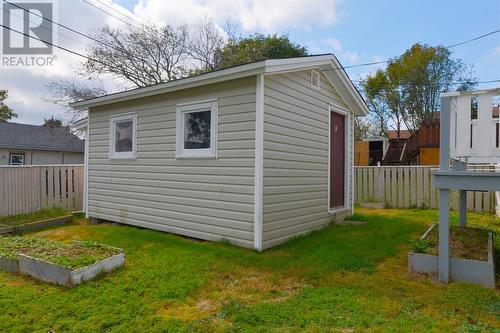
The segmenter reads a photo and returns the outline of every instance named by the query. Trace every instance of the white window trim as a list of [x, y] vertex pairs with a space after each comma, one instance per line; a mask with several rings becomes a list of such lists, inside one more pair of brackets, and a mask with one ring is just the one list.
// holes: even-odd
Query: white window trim
[[[312, 87], [319, 90], [320, 89], [321, 79], [321, 75], [319, 71], [311, 69], [310, 74], [310, 83]], [[318, 77], [318, 84], [317, 86], [312, 83], [314, 82], [313, 78], [316, 74]]]
[[[110, 129], [109, 152], [109, 159], [137, 159], [137, 113], [128, 113], [114, 116], [110, 117]], [[127, 120], [132, 120], [132, 152], [115, 152], [116, 128], [116, 123], [118, 123]]]
[[[348, 110], [332, 104], [329, 104], [328, 109], [328, 119], [329, 117], [328, 128], [329, 133], [328, 137], [328, 201], [327, 205], [329, 214], [333, 214], [351, 209], [351, 189], [349, 185], [353, 180], [351, 178], [352, 174], [351, 171], [353, 171], [349, 167], [349, 162], [351, 154], [349, 141], [351, 133], [350, 132], [351, 114]], [[332, 208], [330, 207], [331, 183], [330, 175], [331, 161], [331, 113], [334, 112], [343, 115], [345, 120], [345, 147], [344, 176], [344, 206]]]
[[[10, 154], [9, 155], [9, 165], [19, 166], [20, 165], [25, 165], [25, 156], [24, 154], [12, 153]], [[14, 157], [15, 156], [21, 156], [22, 158], [22, 164], [12, 164], [12, 157]]]
[[[191, 158], [203, 158], [216, 159], [217, 155], [218, 119], [218, 99], [212, 99], [208, 100], [186, 103], [176, 105], [176, 159]], [[210, 146], [210, 148], [204, 149], [184, 149], [184, 119], [183, 114], [186, 113], [206, 111], [211, 110]]]

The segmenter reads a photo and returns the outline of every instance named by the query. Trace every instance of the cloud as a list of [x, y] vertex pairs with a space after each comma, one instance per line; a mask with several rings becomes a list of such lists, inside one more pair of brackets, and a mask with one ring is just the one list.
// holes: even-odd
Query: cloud
[[222, 23], [229, 18], [247, 31], [280, 32], [287, 29], [308, 30], [318, 26], [330, 26], [336, 23], [338, 19], [338, 0], [248, 0], [244, 1], [226, 0], [141, 0], [134, 8], [135, 13], [156, 23], [185, 24], [194, 24], [205, 16], [211, 17]]
[[[214, 18], [221, 26], [229, 18], [246, 31], [258, 31], [267, 33], [282, 32], [292, 29], [299, 31], [306, 31], [336, 24], [339, 14], [338, 5], [342, 0], [252, 0], [138, 0], [132, 12], [110, 0], [102, 0], [102, 2], [135, 19], [141, 21], [141, 17], [154, 23], [187, 24], [195, 24], [205, 17]], [[81, 79], [74, 72], [85, 59], [55, 48], [54, 53], [57, 58], [52, 67], [1, 69], [0, 82], [0, 89], [6, 89], [10, 92], [6, 103], [19, 114], [19, 118], [12, 120], [17, 122], [39, 124], [46, 118], [52, 116], [65, 117], [65, 109], [45, 101], [42, 97], [47, 97], [49, 93], [45, 86], [49, 81], [58, 79], [75, 80]], [[111, 9], [99, 3], [90, 1], [113, 15], [109, 15], [81, 1], [53, 0], [55, 10], [53, 20], [85, 34], [90, 34], [103, 25], [124, 26], [123, 22], [113, 16], [132, 22]], [[56, 44], [83, 54], [90, 40], [56, 25]], [[107, 88], [117, 90], [116, 80], [105, 79], [103, 83]], [[350, 60], [356, 55], [349, 55]]]
[[[10, 95], [5, 102], [20, 116], [12, 121], [22, 123], [41, 124], [44, 118], [48, 118], [53, 115], [57, 117], [66, 118], [65, 109], [44, 100], [50, 94], [45, 86], [50, 80], [65, 79], [81, 79], [75, 74], [75, 70], [84, 59], [76, 55], [54, 48], [53, 53], [56, 57], [53, 66], [37, 67], [27, 67], [1, 68], [0, 83], [0, 89], [7, 89]], [[63, 24], [84, 34], [90, 34], [98, 27], [108, 24], [116, 26], [124, 23], [80, 1], [61, 1], [53, 0], [54, 6], [54, 21]], [[82, 36], [57, 26], [53, 26], [55, 33], [55, 44], [83, 54], [90, 40]], [[113, 87], [112, 82], [109, 78], [105, 84], [109, 87]], [[31, 16], [30, 21], [34, 22]]]
[[340, 58], [341, 62], [345, 62], [351, 64], [353, 64], [359, 61], [360, 57], [357, 51], [348, 51], [344, 50], [341, 41], [336, 38], [327, 38], [323, 40], [322, 40], [321, 44], [331, 49], [326, 52], [331, 52], [332, 49], [336, 55]]

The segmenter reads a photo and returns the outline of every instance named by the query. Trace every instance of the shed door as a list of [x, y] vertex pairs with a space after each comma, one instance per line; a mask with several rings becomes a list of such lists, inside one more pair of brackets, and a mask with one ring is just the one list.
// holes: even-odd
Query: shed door
[[346, 156], [345, 149], [345, 116], [341, 114], [331, 111], [330, 132], [330, 201], [330, 209], [340, 208], [345, 206], [345, 160]]

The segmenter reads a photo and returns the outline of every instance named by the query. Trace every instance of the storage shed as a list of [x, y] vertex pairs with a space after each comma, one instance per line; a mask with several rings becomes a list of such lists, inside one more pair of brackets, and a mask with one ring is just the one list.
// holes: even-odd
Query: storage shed
[[334, 55], [313, 56], [256, 62], [157, 85], [109, 95], [72, 104], [76, 108], [87, 108], [89, 112], [87, 124], [87, 213], [89, 217], [160, 230], [208, 240], [227, 240], [240, 246], [261, 250], [281, 243], [294, 236], [307, 233], [351, 214], [353, 206], [353, 116], [367, 114], [367, 106]]

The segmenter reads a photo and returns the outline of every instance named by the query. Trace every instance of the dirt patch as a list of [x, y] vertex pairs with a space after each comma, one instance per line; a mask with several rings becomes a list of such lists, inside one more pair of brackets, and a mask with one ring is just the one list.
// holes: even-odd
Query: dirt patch
[[284, 301], [298, 293], [303, 286], [297, 279], [286, 277], [279, 278], [268, 272], [264, 272], [246, 268], [240, 268], [235, 271], [225, 274], [223, 273], [215, 274], [216, 278], [212, 280], [207, 288], [200, 292], [197, 296], [192, 298], [181, 304], [173, 304], [169, 303], [165, 304], [160, 311], [161, 316], [173, 318], [186, 321], [210, 318], [216, 318], [225, 306], [231, 303], [237, 303], [245, 305], [249, 305], [264, 301], [275, 303]]
[[39, 232], [35, 235], [45, 238], [59, 241], [68, 240], [78, 240], [82, 239], [89, 238], [89, 232], [85, 228], [79, 227], [67, 227], [63, 228], [60, 228], [47, 230]]
[[[462, 227], [452, 227], [450, 231], [450, 253], [452, 257], [485, 261], [488, 261], [488, 239], [489, 231], [485, 229]], [[434, 255], [438, 255], [439, 251], [438, 238], [438, 227], [436, 226], [427, 237], [430, 242], [428, 253]]]

